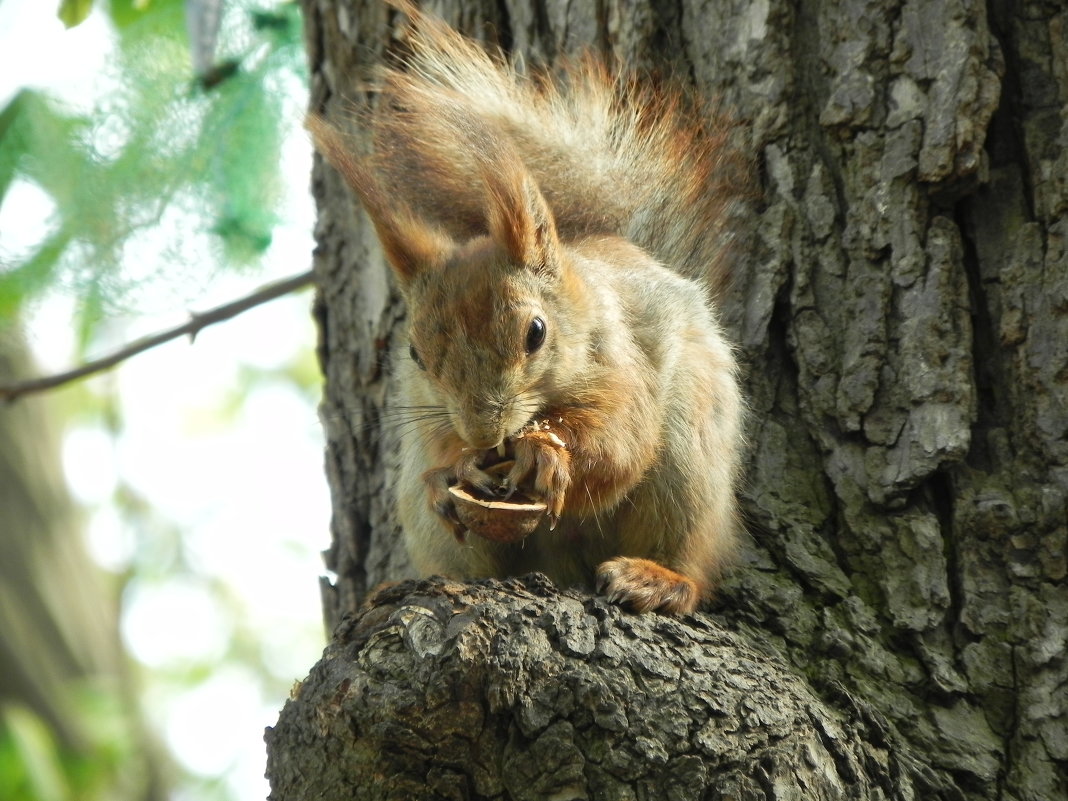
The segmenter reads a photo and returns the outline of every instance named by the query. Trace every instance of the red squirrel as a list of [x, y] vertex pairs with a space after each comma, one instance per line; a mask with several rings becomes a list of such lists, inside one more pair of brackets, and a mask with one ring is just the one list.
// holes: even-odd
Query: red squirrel
[[[720, 327], [714, 301], [724, 282], [728, 212], [738, 196], [733, 158], [724, 131], [713, 129], [681, 92], [650, 88], [588, 56], [570, 63], [554, 76], [531, 75], [404, 0], [390, 2], [409, 18], [402, 64], [382, 71], [377, 107], [363, 120], [372, 148], [361, 148], [319, 116], [308, 119], [317, 148], [354, 189], [373, 224], [407, 306], [409, 343], [399, 376], [402, 407], [424, 415], [423, 423], [403, 439], [398, 511], [411, 561], [420, 573], [471, 579], [543, 571], [558, 584], [589, 587], [636, 611], [689, 612], [708, 594], [734, 550], [738, 527], [735, 498], [743, 410], [734, 355]], [[520, 544], [502, 544], [463, 534], [448, 487], [459, 482], [490, 488], [486, 466], [505, 449], [516, 459], [506, 483], [525, 486], [549, 508], [537, 530]]]

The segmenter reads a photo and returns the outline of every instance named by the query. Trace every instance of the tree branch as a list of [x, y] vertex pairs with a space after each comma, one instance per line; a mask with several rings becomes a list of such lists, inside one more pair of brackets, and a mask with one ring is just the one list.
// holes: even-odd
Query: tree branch
[[107, 370], [137, 354], [187, 334], [192, 341], [203, 328], [236, 316], [252, 308], [302, 288], [312, 283], [314, 279], [312, 270], [268, 284], [247, 296], [202, 313], [191, 313], [191, 318], [187, 323], [165, 331], [136, 340], [107, 356], [91, 361], [71, 370], [51, 375], [23, 381], [0, 385], [0, 400], [12, 402], [24, 395], [46, 391], [96, 373]]
[[959, 799], [963, 796], [900, 737], [874, 708], [835, 684], [820, 698], [800, 674], [758, 646], [743, 630], [733, 630], [709, 615], [632, 615], [600, 598], [554, 588], [543, 575], [466, 583], [439, 578], [393, 585], [339, 625], [321, 661], [295, 689], [266, 738], [272, 801], [337, 798], [384, 801], [413, 798], [536, 801], [543, 799], [798, 799]]

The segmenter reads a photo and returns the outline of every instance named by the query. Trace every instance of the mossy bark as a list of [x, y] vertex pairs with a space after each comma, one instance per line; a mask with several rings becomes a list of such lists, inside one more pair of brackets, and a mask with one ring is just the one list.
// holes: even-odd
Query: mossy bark
[[[676, 623], [724, 632], [713, 648], [747, 666], [747, 648], [777, 654], [775, 678], [756, 670], [760, 686], [782, 686], [801, 677], [807, 700], [840, 721], [862, 708], [869, 724], [849, 733], [909, 768], [889, 771], [880, 797], [908, 798], [924, 775], [923, 798], [1046, 799], [1068, 795], [1068, 570], [1068, 13], [1060, 2], [853, 0], [501, 2], [433, 3], [460, 28], [541, 61], [590, 46], [653, 74], [671, 74], [724, 101], [745, 124], [757, 178], [753, 223], [724, 313], [747, 369], [750, 457], [743, 497], [748, 533], [743, 560], [723, 587], [711, 616]], [[404, 310], [388, 282], [370, 228], [336, 176], [319, 164], [313, 181], [320, 208], [317, 257], [329, 476], [334, 492], [334, 538], [328, 561], [338, 578], [323, 589], [330, 624], [357, 609], [370, 586], [409, 575], [391, 505], [397, 430], [388, 424], [389, 350], [401, 333]], [[391, 13], [376, 3], [304, 0], [314, 109], [339, 110], [392, 43]], [[755, 751], [746, 776], [763, 768], [771, 778], [737, 797], [822, 797], [786, 769], [763, 767]], [[584, 600], [545, 593], [546, 610], [602, 609], [591, 636], [609, 624], [656, 628], [656, 619], [636, 621]], [[873, 755], [850, 768], [848, 759], [831, 759], [845, 796], [890, 764]], [[521, 620], [524, 597], [494, 589], [505, 620]], [[502, 624], [490, 643], [507, 650], [524, 642], [523, 627]], [[585, 767], [585, 797], [646, 797], [636, 781], [624, 795], [601, 794]], [[271, 745], [276, 767], [292, 742], [276, 729]], [[478, 784], [436, 796], [481, 798]], [[517, 717], [501, 736], [528, 736]], [[709, 776], [719, 767], [688, 750]], [[357, 655], [341, 638], [330, 653]], [[562, 713], [558, 720], [579, 732], [583, 723]], [[287, 709], [281, 721], [297, 728], [298, 713]], [[277, 783], [275, 798], [297, 796]]]

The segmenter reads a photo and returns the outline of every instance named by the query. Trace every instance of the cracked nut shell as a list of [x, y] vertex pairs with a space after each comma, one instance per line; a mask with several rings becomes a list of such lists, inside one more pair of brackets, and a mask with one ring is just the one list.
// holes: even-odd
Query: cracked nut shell
[[[457, 517], [466, 528], [475, 534], [488, 540], [501, 543], [512, 543], [519, 542], [535, 530], [547, 509], [547, 504], [517, 491], [508, 499], [484, 494], [473, 488], [465, 485], [454, 485], [448, 488], [453, 499]], [[512, 462], [505, 462], [489, 468], [487, 472], [503, 475], [511, 468]]]

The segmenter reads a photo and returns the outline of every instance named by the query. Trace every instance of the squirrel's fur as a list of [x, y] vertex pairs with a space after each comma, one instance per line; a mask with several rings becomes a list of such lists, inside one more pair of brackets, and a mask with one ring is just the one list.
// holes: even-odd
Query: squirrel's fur
[[[366, 153], [319, 117], [308, 121], [318, 148], [354, 188], [371, 218], [408, 306], [411, 348], [400, 378], [404, 405], [425, 415], [422, 426], [404, 437], [399, 514], [415, 568], [461, 578], [543, 571], [561, 583], [592, 585], [637, 610], [690, 611], [708, 590], [732, 552], [736, 529], [734, 490], [739, 461], [741, 404], [732, 352], [721, 332], [713, 305], [725, 283], [728, 217], [738, 172], [722, 131], [711, 130], [681, 93], [644, 87], [587, 56], [552, 77], [531, 77], [404, 0], [391, 2], [410, 18], [402, 65], [382, 72], [379, 102], [366, 123], [374, 146]], [[446, 487], [458, 481], [489, 487], [485, 461], [504, 447], [515, 454], [511, 486], [525, 485], [548, 502], [549, 514], [536, 532], [519, 545], [502, 545], [462, 535]]]

